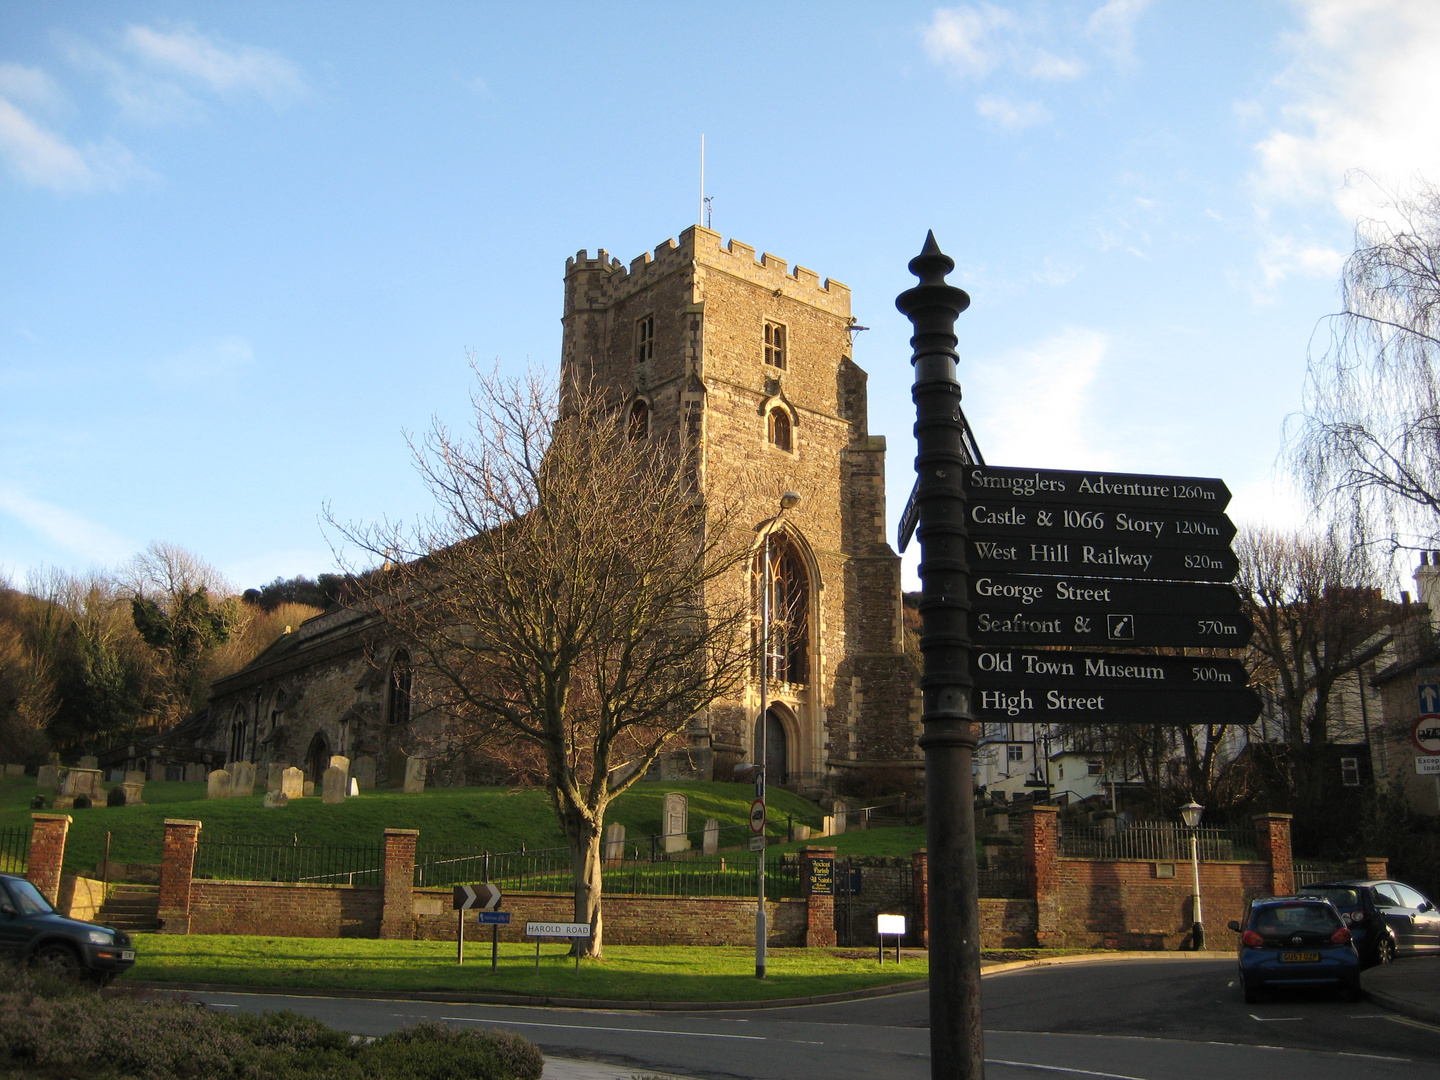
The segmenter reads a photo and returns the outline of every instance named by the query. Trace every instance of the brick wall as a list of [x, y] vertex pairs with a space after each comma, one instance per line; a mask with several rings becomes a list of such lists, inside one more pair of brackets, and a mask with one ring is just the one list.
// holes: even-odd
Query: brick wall
[[418, 830], [386, 829], [384, 835], [383, 893], [383, 913], [377, 936], [389, 939], [410, 939], [413, 935], [413, 908], [412, 891], [414, 883], [415, 852], [419, 834]]
[[66, 840], [69, 826], [73, 820], [70, 815], [33, 813], [32, 818], [32, 835], [26, 876], [30, 881], [52, 905], [58, 902]]
[[94, 921], [105, 898], [106, 888], [104, 881], [72, 875], [65, 875], [62, 881], [58, 902], [54, 905], [58, 911], [72, 918], [87, 921]]
[[202, 822], [197, 820], [165, 819], [158, 910], [162, 933], [189, 934], [189, 912], [194, 861]]
[[189, 934], [238, 934], [305, 937], [381, 937], [383, 890], [373, 887], [197, 880], [191, 884], [188, 918]]

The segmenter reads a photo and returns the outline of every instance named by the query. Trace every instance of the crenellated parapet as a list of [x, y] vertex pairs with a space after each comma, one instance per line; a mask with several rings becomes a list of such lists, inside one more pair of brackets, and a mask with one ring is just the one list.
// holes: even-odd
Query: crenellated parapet
[[720, 234], [694, 224], [682, 232], [678, 239], [670, 239], [632, 260], [628, 267], [601, 248], [592, 259], [584, 248], [566, 262], [565, 313], [608, 307], [646, 288], [668, 274], [694, 266], [727, 273], [775, 293], [808, 303], [846, 319], [850, 314], [850, 287], [832, 279], [822, 280], [815, 271], [797, 265], [791, 272], [786, 261], [766, 252], [757, 257], [755, 247], [733, 239], [723, 243]]

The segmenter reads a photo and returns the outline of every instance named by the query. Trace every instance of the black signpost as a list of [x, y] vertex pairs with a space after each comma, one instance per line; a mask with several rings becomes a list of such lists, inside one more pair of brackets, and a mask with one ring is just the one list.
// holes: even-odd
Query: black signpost
[[1071, 540], [1031, 533], [1009, 536], [1002, 540], [973, 539], [966, 542], [967, 557], [976, 569], [1001, 570], [1022, 573], [1075, 575], [1173, 581], [1230, 582], [1238, 572], [1238, 561], [1230, 550], [1194, 546], [1181, 548], [1163, 547], [1141, 543]]
[[1222, 480], [1209, 478], [1017, 468], [972, 465], [963, 472], [967, 500], [1006, 498], [1038, 504], [1066, 504], [1089, 507], [1098, 506], [1165, 509], [1179, 511], [1223, 512], [1232, 496]]
[[1237, 530], [1227, 516], [1220, 514], [1175, 512], [1159, 510], [1080, 506], [1066, 507], [1027, 504], [988, 499], [969, 503], [967, 531], [972, 538], [1002, 538], [1030, 534], [1074, 542], [1142, 544], [1153, 547], [1176, 547], [1194, 549], [1227, 549]]

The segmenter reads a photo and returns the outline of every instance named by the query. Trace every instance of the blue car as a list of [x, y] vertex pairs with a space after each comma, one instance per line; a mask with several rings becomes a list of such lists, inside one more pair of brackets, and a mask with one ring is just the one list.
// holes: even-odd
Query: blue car
[[1361, 1000], [1360, 961], [1349, 929], [1331, 902], [1316, 897], [1290, 896], [1253, 900], [1243, 926], [1236, 920], [1227, 925], [1241, 937], [1238, 944], [1239, 978], [1246, 1003], [1255, 1003], [1269, 990], [1291, 987], [1336, 987], [1351, 1001]]

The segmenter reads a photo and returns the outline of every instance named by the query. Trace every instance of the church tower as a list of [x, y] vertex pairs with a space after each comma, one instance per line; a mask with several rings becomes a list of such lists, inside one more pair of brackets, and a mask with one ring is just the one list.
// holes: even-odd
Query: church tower
[[[701, 489], [742, 476], [745, 519], [759, 524], [776, 515], [782, 491], [797, 490], [804, 499], [770, 534], [773, 624], [770, 653], [769, 763], [771, 779], [813, 794], [861, 785], [868, 770], [920, 767], [914, 666], [904, 653], [899, 558], [885, 540], [884, 439], [867, 433], [866, 375], [851, 359], [850, 289], [779, 259], [695, 225], [626, 266], [602, 249], [592, 258], [583, 250], [566, 262], [562, 370], [614, 388], [639, 431], [680, 433], [689, 445]], [[755, 759], [760, 699], [758, 657], [743, 698], [712, 708], [708, 721], [712, 749]], [[759, 604], [760, 531], [756, 533], [757, 556], [728, 586]]]

